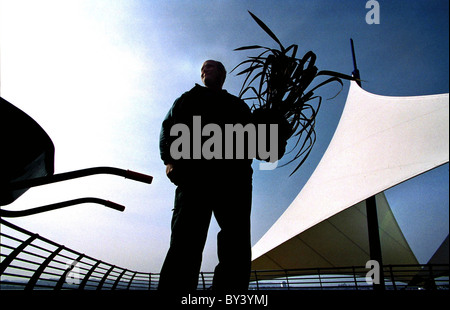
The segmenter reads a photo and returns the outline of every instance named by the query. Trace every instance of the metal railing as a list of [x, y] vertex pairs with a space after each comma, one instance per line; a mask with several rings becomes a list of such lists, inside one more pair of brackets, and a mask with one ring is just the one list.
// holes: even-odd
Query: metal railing
[[0, 253], [1, 257], [0, 270], [0, 289], [22, 289], [27, 290], [50, 289], [56, 290], [67, 289], [108, 290], [120, 289], [139, 290], [157, 289], [158, 275], [125, 269], [96, 259], [68, 248], [10, 223], [2, 219], [0, 237], [1, 244]]
[[[310, 289], [321, 290], [374, 290], [374, 280], [369, 274], [370, 270], [363, 266], [353, 266], [349, 267], [327, 268], [294, 269], [290, 270], [264, 270], [254, 271], [252, 277], [250, 284], [250, 289], [261, 290], [306, 290]], [[432, 290], [449, 289], [449, 264], [438, 265], [387, 265], [383, 268], [385, 279], [385, 290], [418, 290], [427, 289]]]
[[[10, 223], [1, 219], [0, 241], [0, 289], [15, 290], [67, 290], [71, 289], [84, 290], [156, 290], [160, 274], [134, 271], [109, 264], [68, 248]], [[360, 266], [340, 268], [326, 268], [283, 270], [266, 270], [252, 271], [249, 289], [254, 290], [370, 290], [374, 287], [366, 281], [368, 269]], [[383, 267], [385, 278], [386, 290], [416, 290], [420, 289], [443, 290], [449, 290], [449, 264], [443, 265], [388, 265]], [[207, 290], [212, 287], [213, 272], [200, 272], [198, 290]]]

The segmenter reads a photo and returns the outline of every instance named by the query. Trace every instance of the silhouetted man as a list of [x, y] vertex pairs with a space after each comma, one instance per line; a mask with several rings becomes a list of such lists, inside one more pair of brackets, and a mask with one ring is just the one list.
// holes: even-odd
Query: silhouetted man
[[[193, 159], [196, 151], [191, 146], [189, 159], [184, 158], [174, 159], [171, 153], [171, 145], [178, 137], [169, 133], [175, 124], [185, 124], [189, 129], [193, 140], [193, 116], [201, 116], [201, 124], [216, 124], [224, 131], [225, 124], [247, 124], [251, 122], [251, 113], [249, 107], [241, 100], [222, 89], [226, 76], [226, 70], [220, 62], [209, 60], [204, 62], [201, 71], [201, 79], [206, 87], [197, 85], [175, 101], [162, 124], [160, 139], [161, 158], [166, 166], [166, 173], [170, 180], [177, 185], [174, 206], [170, 246], [160, 274], [159, 289], [195, 290], [197, 286], [203, 251], [212, 214], [214, 214], [220, 228], [217, 238], [218, 256], [219, 262], [215, 269], [212, 288], [222, 290], [244, 290], [248, 289], [251, 261], [250, 220], [252, 187], [252, 159], [226, 159], [224, 155], [220, 158], [205, 159], [203, 155], [198, 159]], [[203, 142], [209, 137], [202, 137]]]

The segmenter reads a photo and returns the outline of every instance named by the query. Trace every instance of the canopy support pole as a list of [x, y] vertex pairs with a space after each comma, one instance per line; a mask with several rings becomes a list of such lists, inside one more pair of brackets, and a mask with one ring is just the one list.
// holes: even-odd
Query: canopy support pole
[[[373, 282], [374, 290], [384, 290], [385, 286], [383, 270], [382, 255], [380, 238], [379, 233], [378, 219], [376, 207], [376, 200], [375, 195], [366, 199], [366, 209], [368, 229], [369, 244], [370, 254], [370, 260], [374, 260], [378, 262], [379, 266], [379, 277], [380, 281], [377, 283]], [[354, 68], [353, 75], [356, 79], [357, 84], [361, 87], [360, 73], [357, 67], [355, 54], [353, 41], [354, 40], [350, 39], [351, 43], [351, 48]]]
[[374, 290], [385, 290], [385, 285], [383, 267], [381, 246], [378, 221], [376, 199], [374, 195], [366, 199], [366, 207], [368, 230], [369, 243], [370, 255], [370, 259], [378, 262], [379, 266], [379, 283], [373, 282]]

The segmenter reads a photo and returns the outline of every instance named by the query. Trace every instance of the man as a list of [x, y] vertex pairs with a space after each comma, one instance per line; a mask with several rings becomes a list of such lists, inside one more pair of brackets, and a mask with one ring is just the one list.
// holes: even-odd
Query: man
[[[247, 290], [249, 281], [251, 264], [250, 219], [252, 192], [252, 158], [236, 159], [225, 159], [225, 155], [210, 159], [201, 158], [193, 159], [195, 151], [191, 145], [188, 158], [174, 159], [171, 153], [171, 144], [179, 137], [169, 134], [175, 124], [185, 124], [190, 130], [192, 142], [193, 136], [193, 116], [201, 117], [201, 124], [216, 124], [224, 131], [225, 124], [251, 124], [252, 116], [249, 108], [242, 100], [222, 89], [226, 76], [226, 70], [220, 62], [212, 60], [206, 60], [201, 69], [201, 78], [205, 87], [197, 85], [175, 101], [162, 124], [160, 139], [161, 158], [166, 166], [166, 174], [173, 183], [177, 185], [171, 226], [172, 230], [170, 246], [160, 274], [159, 289], [196, 290], [203, 252], [212, 213], [214, 215], [220, 228], [217, 238], [218, 256], [219, 262], [214, 271], [213, 290]], [[202, 136], [203, 141], [209, 138]], [[224, 147], [226, 141], [222, 141]]]

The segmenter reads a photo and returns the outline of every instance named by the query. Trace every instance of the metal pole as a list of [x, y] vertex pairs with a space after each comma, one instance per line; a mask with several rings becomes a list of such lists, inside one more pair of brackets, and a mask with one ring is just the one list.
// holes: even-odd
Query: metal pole
[[380, 283], [373, 283], [374, 290], [384, 290], [385, 288], [384, 276], [383, 267], [381, 245], [379, 231], [378, 221], [375, 196], [372, 196], [366, 199], [366, 208], [368, 228], [368, 232], [370, 253], [370, 259], [378, 262], [380, 267], [379, 274]]
[[358, 71], [357, 67], [355, 54], [353, 41], [354, 40], [350, 39], [351, 43], [352, 58], [353, 58], [354, 71], [352, 73], [353, 76], [357, 79], [356, 82], [360, 87], [361, 85], [360, 76], [359, 69]]
[[[374, 290], [384, 290], [385, 286], [383, 272], [382, 256], [380, 239], [379, 234], [379, 230], [375, 195], [366, 199], [366, 205], [367, 219], [369, 240], [370, 256], [370, 260], [375, 260], [379, 263], [380, 269], [380, 283], [378, 284], [374, 283]], [[359, 80], [356, 81], [359, 86], [361, 86], [360, 74], [357, 68], [356, 59], [354, 48], [354, 44], [352, 39], [350, 39], [354, 69], [352, 73], [354, 77]]]

